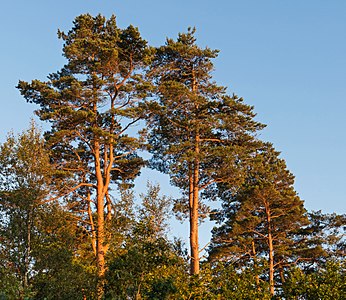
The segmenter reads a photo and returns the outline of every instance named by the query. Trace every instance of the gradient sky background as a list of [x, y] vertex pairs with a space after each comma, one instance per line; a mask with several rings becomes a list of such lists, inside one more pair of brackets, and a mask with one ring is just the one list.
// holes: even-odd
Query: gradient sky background
[[[177, 0], [173, 1], [155, 0], [69, 0], [52, 1], [48, 0], [2, 1], [0, 24], [1, 32], [0, 63], [1, 67], [0, 80], [0, 142], [4, 141], [7, 132], [11, 130], [18, 132], [27, 128], [35, 106], [27, 104], [15, 88], [19, 80], [45, 79], [48, 74], [61, 68], [64, 62], [61, 52], [62, 42], [56, 38], [57, 29], [69, 30], [75, 17], [83, 13], [110, 15], [116, 14], [119, 27], [125, 28], [130, 24], [138, 26], [142, 35], [151, 45], [158, 46], [165, 42], [166, 37], [176, 37], [178, 32], [183, 32], [190, 26], [196, 26], [199, 45], [219, 49], [221, 54], [215, 61], [214, 77], [218, 84], [228, 86], [228, 91], [243, 97], [246, 103], [254, 105], [258, 120], [268, 125], [261, 135], [262, 139], [272, 142], [287, 162], [289, 168], [296, 177], [295, 187], [308, 209], [329, 212], [345, 213], [346, 157], [346, 0], [325, 1], [317, 0], [237, 0]], [[147, 170], [137, 182], [138, 191], [144, 185], [147, 178], [161, 182], [164, 192], [176, 194], [169, 186], [167, 177]], [[187, 229], [174, 224], [174, 233], [187, 237]], [[208, 234], [208, 226], [203, 229], [206, 241]]]

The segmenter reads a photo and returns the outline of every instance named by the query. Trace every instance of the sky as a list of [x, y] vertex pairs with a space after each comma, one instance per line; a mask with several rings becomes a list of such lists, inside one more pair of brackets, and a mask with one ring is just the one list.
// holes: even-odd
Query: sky
[[[254, 106], [257, 120], [267, 124], [267, 128], [261, 133], [261, 139], [271, 142], [286, 161], [289, 169], [296, 177], [295, 187], [308, 210], [321, 210], [328, 213], [345, 213], [346, 157], [346, 0], [325, 1], [317, 0], [241, 0], [183, 0], [168, 1], [162, 0], [69, 0], [31, 0], [2, 1], [0, 31], [2, 40], [0, 48], [0, 142], [4, 141], [8, 131], [19, 132], [27, 128], [36, 106], [26, 103], [15, 87], [19, 80], [30, 81], [34, 79], [45, 80], [47, 75], [60, 69], [65, 61], [61, 53], [62, 43], [57, 37], [57, 29], [69, 31], [75, 17], [83, 13], [100, 14], [109, 17], [115, 13], [119, 27], [124, 28], [131, 24], [138, 27], [143, 37], [153, 46], [163, 45], [167, 37], [174, 38], [189, 27], [197, 27], [197, 44], [221, 51], [215, 62], [214, 80], [219, 84], [227, 87], [228, 91], [244, 98], [246, 103]], [[176, 195], [177, 191], [169, 187], [168, 177], [152, 171], [144, 171], [142, 177], [136, 180], [138, 191], [145, 185], [147, 179], [159, 182], [166, 194]], [[187, 225], [174, 225], [177, 235], [187, 236]], [[209, 224], [203, 229], [207, 240]]]

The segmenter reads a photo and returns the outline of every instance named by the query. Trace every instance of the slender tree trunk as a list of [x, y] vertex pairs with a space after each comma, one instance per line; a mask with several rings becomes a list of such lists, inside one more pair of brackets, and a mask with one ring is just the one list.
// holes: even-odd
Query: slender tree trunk
[[109, 223], [112, 219], [112, 204], [110, 196], [107, 190], [106, 197], [106, 201], [107, 201], [106, 203], [107, 209], [106, 219]]
[[138, 286], [137, 291], [135, 296], [135, 300], [141, 300], [142, 299], [141, 294], [141, 281]]
[[199, 274], [199, 239], [198, 232], [199, 210], [199, 136], [200, 135], [196, 134], [195, 157], [193, 168], [193, 190], [192, 201], [191, 224], [190, 222], [191, 230], [190, 235], [191, 251], [191, 275], [195, 275]]
[[97, 241], [96, 245], [97, 255], [97, 270], [98, 278], [97, 295], [97, 299], [103, 299], [104, 289], [105, 263], [105, 251], [104, 247], [105, 239], [105, 227], [104, 206], [105, 202], [104, 200], [105, 196], [104, 191], [104, 185], [100, 161], [100, 146], [97, 140], [94, 143], [95, 166], [95, 170], [97, 183], [97, 193], [96, 197], [97, 203], [96, 202], [97, 216], [97, 235], [96, 233]]
[[[191, 255], [190, 262], [190, 274], [195, 275], [199, 273], [199, 255], [198, 232], [198, 203], [196, 199], [195, 178], [196, 172], [194, 168], [192, 169], [191, 163], [189, 173], [189, 214], [190, 218], [189, 222], [190, 226], [190, 251]], [[198, 202], [198, 190], [197, 192], [197, 200]]]
[[[194, 163], [190, 164], [193, 166], [190, 171], [190, 188], [189, 192], [190, 202], [190, 241], [191, 255], [190, 274], [195, 275], [199, 274], [199, 236], [198, 232], [199, 210], [199, 174], [200, 162], [199, 158], [200, 150], [200, 140], [198, 124], [195, 124], [196, 127], [195, 132], [195, 144], [194, 155], [195, 153]], [[194, 94], [197, 95], [197, 87], [195, 73], [192, 69], [192, 85], [191, 87]], [[198, 104], [196, 101], [195, 105], [197, 110]]]
[[268, 236], [269, 252], [269, 277], [270, 289], [270, 293], [273, 297], [274, 293], [274, 261], [273, 245], [272, 236], [270, 232]]
[[267, 206], [266, 211], [267, 216], [268, 232], [268, 236], [269, 256], [269, 277], [270, 293], [273, 297], [274, 293], [274, 256], [273, 241], [271, 227], [271, 213], [269, 207], [270, 206]]
[[88, 214], [91, 227], [91, 240], [93, 252], [95, 256], [96, 258], [97, 256], [97, 245], [96, 247], [97, 241], [96, 230], [92, 213], [91, 204], [91, 197], [89, 188], [87, 193], [88, 209]]
[[285, 283], [284, 269], [283, 269], [282, 265], [280, 265], [279, 272], [280, 277], [281, 281], [281, 283]]
[[[257, 261], [256, 252], [255, 243], [256, 242], [252, 241], [252, 250], [253, 256], [254, 266], [255, 270], [257, 267]], [[260, 283], [259, 279], [259, 275], [257, 273], [255, 277], [257, 289], [260, 290], [261, 290], [259, 283]]]
[[102, 299], [104, 290], [104, 285], [105, 265], [105, 260], [104, 239], [105, 235], [104, 222], [104, 198], [102, 194], [101, 192], [101, 194], [97, 196], [97, 260], [98, 282], [98, 299]]
[[27, 238], [25, 256], [24, 262], [25, 268], [24, 272], [23, 285], [24, 290], [26, 290], [28, 288], [29, 276], [30, 264], [31, 244], [31, 238], [32, 212], [33, 209], [31, 205], [28, 212], [27, 221]]
[[194, 193], [193, 184], [193, 165], [191, 162], [189, 165], [189, 223], [190, 229], [189, 227], [190, 233], [190, 262], [190, 275], [194, 274], [194, 250], [193, 252], [194, 246], [194, 242], [195, 238], [194, 234], [195, 230], [194, 221], [194, 214], [193, 210], [194, 206], [194, 200], [193, 191]]
[[[195, 275], [199, 273], [199, 253], [198, 232], [198, 203], [195, 203], [199, 200], [195, 198], [193, 200], [193, 205], [191, 214], [190, 233], [191, 256], [191, 272], [190, 270], [191, 275]], [[194, 195], [195, 193], [195, 188], [194, 190]]]

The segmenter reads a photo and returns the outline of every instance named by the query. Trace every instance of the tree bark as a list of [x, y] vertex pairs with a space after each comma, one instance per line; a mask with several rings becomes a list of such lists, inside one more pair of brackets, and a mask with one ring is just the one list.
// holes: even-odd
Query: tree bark
[[105, 252], [104, 247], [105, 239], [105, 235], [104, 202], [104, 196], [105, 198], [104, 189], [104, 185], [100, 161], [100, 146], [98, 141], [94, 141], [95, 169], [97, 184], [96, 198], [97, 220], [97, 233], [96, 231], [97, 241], [96, 245], [97, 251], [97, 273], [98, 277], [97, 294], [97, 299], [103, 299], [104, 287], [105, 263]]
[[199, 273], [199, 253], [198, 232], [198, 195], [196, 198], [196, 193], [198, 193], [198, 188], [197, 190], [194, 186], [193, 193], [193, 203], [191, 211], [190, 226], [190, 235], [191, 257], [191, 272], [190, 270], [191, 275], [195, 275]]
[[199, 209], [199, 151], [199, 136], [197, 132], [195, 143], [195, 157], [193, 167], [192, 202], [191, 216], [190, 225], [190, 234], [191, 256], [191, 275], [195, 275], [199, 274], [199, 240], [198, 231]]
[[[195, 124], [194, 154], [195, 156], [194, 158], [192, 174], [190, 174], [190, 181], [192, 178], [192, 185], [190, 184], [190, 196], [192, 193], [192, 199], [190, 199], [190, 203], [192, 203], [190, 210], [190, 238], [191, 256], [190, 275], [199, 275], [199, 260], [200, 262], [199, 253], [199, 234], [198, 230], [199, 212], [199, 175], [200, 161], [199, 157], [200, 153], [200, 138], [198, 124]], [[195, 74], [194, 70], [192, 68], [192, 85], [191, 87], [194, 94], [197, 95], [197, 86]], [[198, 108], [198, 103], [195, 103], [196, 108]]]
[[91, 240], [93, 252], [96, 258], [97, 256], [97, 241], [96, 230], [92, 213], [91, 204], [91, 196], [89, 188], [87, 194], [87, 198], [88, 204], [87, 202], [88, 208], [88, 214], [91, 227]]
[[267, 216], [268, 232], [268, 239], [269, 253], [269, 257], [268, 261], [269, 265], [269, 277], [270, 293], [272, 297], [274, 294], [274, 256], [273, 241], [271, 227], [271, 213], [269, 208], [267, 205], [266, 212]]
[[103, 297], [104, 287], [105, 265], [105, 253], [104, 244], [105, 240], [104, 211], [104, 198], [101, 193], [101, 195], [98, 195], [97, 200], [97, 262], [98, 284], [98, 299], [102, 299]]
[[[199, 265], [198, 246], [198, 227], [195, 226], [197, 225], [198, 226], [198, 218], [196, 223], [195, 203], [194, 198], [194, 175], [193, 164], [191, 163], [189, 167], [189, 214], [190, 236], [190, 274], [193, 275], [198, 273], [198, 266], [196, 271], [196, 264]], [[197, 247], [197, 252], [196, 250]]]

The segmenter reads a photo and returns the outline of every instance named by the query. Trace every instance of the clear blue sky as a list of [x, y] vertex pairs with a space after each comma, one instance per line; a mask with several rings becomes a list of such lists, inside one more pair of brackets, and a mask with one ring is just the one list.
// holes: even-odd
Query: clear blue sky
[[[346, 0], [325, 1], [315, 0], [241, 0], [207, 0], [178, 0], [172, 1], [144, 0], [61, 0], [57, 1], [45, 0], [12, 0], [2, 2], [2, 15], [0, 19], [1, 37], [0, 57], [1, 63], [0, 84], [0, 141], [4, 140], [6, 133], [12, 129], [17, 132], [27, 127], [35, 107], [26, 103], [15, 88], [18, 80], [45, 79], [46, 75], [59, 69], [65, 63], [61, 53], [61, 44], [56, 35], [57, 29], [68, 30], [76, 16], [82, 13], [116, 15], [120, 28], [131, 24], [138, 26], [143, 36], [153, 45], [163, 44], [166, 37], [176, 37], [177, 33], [186, 30], [188, 26], [196, 26], [198, 43], [221, 51], [215, 62], [215, 80], [220, 84], [227, 86], [229, 91], [243, 97], [248, 104], [254, 105], [260, 121], [268, 125], [262, 135], [263, 139], [271, 141], [287, 162], [289, 168], [296, 177], [296, 188], [308, 210], [345, 213], [346, 155]], [[158, 174], [146, 173], [151, 178], [158, 179]], [[167, 181], [162, 180], [165, 190], [168, 185]]]

